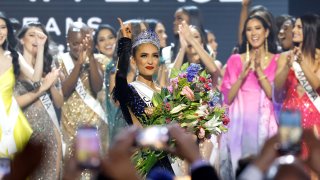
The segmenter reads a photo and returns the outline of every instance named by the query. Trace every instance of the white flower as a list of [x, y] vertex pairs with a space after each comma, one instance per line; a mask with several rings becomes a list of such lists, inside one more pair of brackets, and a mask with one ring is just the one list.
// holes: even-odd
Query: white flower
[[214, 130], [219, 132], [220, 134], [221, 130], [219, 128], [219, 126], [223, 123], [220, 121], [219, 123], [218, 119], [219, 121], [219, 117], [213, 116], [212, 119], [211, 119], [203, 125], [207, 128], [207, 129], [211, 131]]
[[208, 105], [206, 104], [204, 105], [200, 105], [202, 106], [198, 107], [198, 111], [197, 109], [195, 113], [199, 116], [197, 117], [204, 117], [208, 115]]
[[192, 121], [194, 122], [186, 123], [181, 123], [181, 127], [192, 127], [197, 125], [197, 121]]
[[185, 104], [181, 104], [173, 108], [170, 112], [170, 114], [175, 114], [179, 112], [188, 107], [189, 106]]

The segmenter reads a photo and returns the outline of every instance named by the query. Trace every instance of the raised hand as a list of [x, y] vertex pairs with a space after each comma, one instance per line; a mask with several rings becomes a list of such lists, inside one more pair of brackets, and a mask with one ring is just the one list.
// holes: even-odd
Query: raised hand
[[129, 38], [131, 39], [132, 37], [131, 24], [128, 24], [124, 25], [122, 20], [123, 19], [119, 18], [118, 19], [120, 26], [121, 31], [123, 35], [123, 37]]
[[53, 67], [51, 71], [51, 72], [55, 78], [54, 84], [56, 84], [58, 80], [60, 77], [61, 73], [60, 68], [56, 69], [58, 68]]
[[85, 33], [85, 37], [83, 41], [84, 49], [86, 50], [87, 54], [93, 53], [93, 45], [94, 47], [93, 38], [93, 32], [94, 30], [90, 28], [86, 34]]
[[80, 44], [79, 47], [79, 57], [77, 61], [78, 64], [80, 65], [84, 64], [87, 57], [87, 53], [83, 44]]
[[249, 6], [251, 4], [252, 0], [242, 0], [242, 6]]
[[250, 61], [245, 61], [244, 65], [243, 63], [242, 71], [239, 78], [242, 79], [243, 79], [247, 76], [249, 72], [252, 68], [253, 63], [254, 63], [252, 59], [248, 60]]
[[59, 75], [56, 74], [56, 71], [55, 73], [51, 72], [49, 73], [45, 76], [45, 77], [42, 82], [42, 85], [40, 87], [40, 91], [44, 92], [50, 88], [56, 81]]
[[180, 48], [185, 50], [186, 49], [188, 45], [186, 41], [182, 32], [180, 31], [178, 31], [180, 44]]
[[35, 33], [36, 33], [35, 38], [36, 36], [36, 42], [37, 46], [44, 46], [45, 43], [47, 39], [47, 35], [45, 35], [42, 31], [36, 30]]
[[[179, 35], [180, 37], [182, 36], [186, 41], [188, 44], [193, 38], [193, 36], [190, 29], [189, 25], [184, 21], [182, 21], [182, 22], [179, 26]], [[180, 35], [181, 33], [181, 36]]]
[[259, 69], [260, 71], [261, 67], [261, 58], [259, 50], [255, 50], [254, 61], [253, 65], [254, 69], [254, 70], [258, 70]]

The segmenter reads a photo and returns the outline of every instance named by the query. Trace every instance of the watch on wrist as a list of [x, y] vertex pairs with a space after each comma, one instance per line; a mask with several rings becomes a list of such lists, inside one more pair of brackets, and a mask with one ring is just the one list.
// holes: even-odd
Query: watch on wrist
[[42, 84], [42, 82], [40, 81], [36, 81], [38, 82], [34, 82], [33, 85], [35, 89], [38, 89]]

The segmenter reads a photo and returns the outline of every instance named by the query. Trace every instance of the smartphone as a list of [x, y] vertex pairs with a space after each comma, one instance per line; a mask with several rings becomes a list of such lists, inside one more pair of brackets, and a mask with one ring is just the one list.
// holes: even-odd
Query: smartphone
[[279, 124], [280, 142], [280, 146], [279, 150], [280, 154], [293, 154], [295, 155], [300, 153], [301, 149], [301, 144], [302, 130], [303, 132], [301, 125], [301, 114], [299, 111], [291, 110], [285, 110], [287, 111], [283, 111], [280, 113]]
[[95, 169], [99, 167], [100, 165], [101, 143], [100, 138], [98, 133], [98, 129], [95, 127], [81, 127], [77, 129], [76, 142], [76, 157], [78, 164], [81, 168], [88, 169]]
[[2, 179], [5, 175], [10, 173], [11, 171], [10, 163], [10, 159], [8, 158], [0, 158], [0, 179]]
[[168, 146], [169, 140], [169, 131], [167, 127], [159, 126], [152, 126], [143, 129], [139, 131], [136, 137], [136, 144], [140, 147], [149, 147], [155, 149], [159, 149], [159, 150], [163, 149]]

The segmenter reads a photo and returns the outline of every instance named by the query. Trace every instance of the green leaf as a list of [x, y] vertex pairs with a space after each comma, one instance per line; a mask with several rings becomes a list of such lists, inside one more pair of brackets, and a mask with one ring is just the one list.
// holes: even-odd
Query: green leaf
[[157, 93], [154, 93], [152, 100], [152, 102], [155, 108], [156, 107], [157, 107], [163, 103], [163, 97], [162, 99], [161, 94]]
[[188, 61], [187, 63], [185, 63], [181, 66], [180, 70], [181, 68], [181, 71], [184, 71], [182, 72], [186, 71], [189, 66], [189, 65]]
[[178, 76], [180, 72], [180, 70], [176, 68], [173, 68], [171, 69], [170, 78], [173, 78], [178, 77]]

